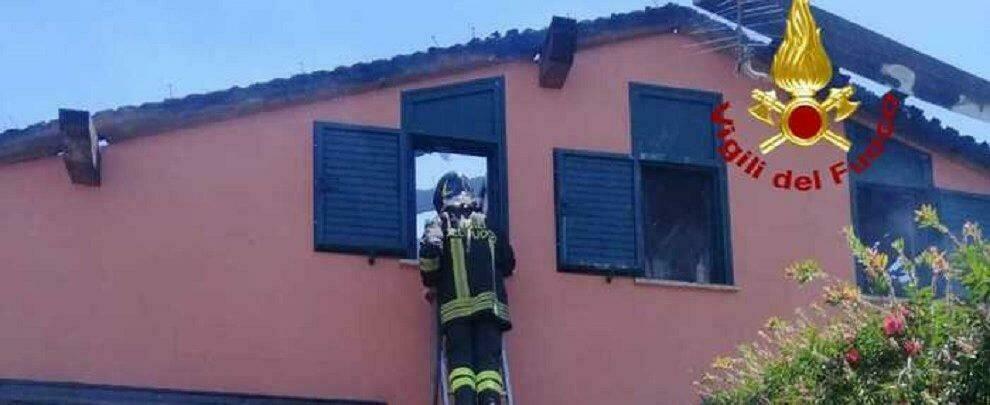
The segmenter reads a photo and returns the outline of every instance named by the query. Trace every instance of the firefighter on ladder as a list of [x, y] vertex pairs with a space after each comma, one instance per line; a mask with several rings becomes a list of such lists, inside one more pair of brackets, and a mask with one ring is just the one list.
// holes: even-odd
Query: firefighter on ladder
[[433, 201], [438, 217], [426, 224], [420, 243], [420, 269], [428, 300], [438, 299], [440, 307], [440, 329], [446, 339], [446, 350], [449, 391], [453, 393], [456, 405], [500, 404], [505, 384], [501, 369], [502, 333], [511, 328], [503, 279], [512, 274], [515, 264], [513, 251], [504, 238], [500, 238], [487, 227], [480, 199], [475, 196], [465, 176], [454, 172], [449, 172], [440, 179], [434, 193]]

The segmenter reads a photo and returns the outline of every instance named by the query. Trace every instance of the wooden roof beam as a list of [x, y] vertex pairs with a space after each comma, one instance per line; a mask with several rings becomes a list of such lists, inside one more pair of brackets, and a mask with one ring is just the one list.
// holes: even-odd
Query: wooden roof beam
[[546, 88], [559, 89], [563, 87], [573, 62], [576, 49], [577, 29], [577, 22], [573, 19], [554, 16], [552, 20], [546, 35], [539, 58], [539, 86]]
[[90, 186], [101, 186], [101, 160], [98, 136], [91, 120], [90, 113], [86, 111], [65, 109], [59, 109], [59, 132], [64, 148], [63, 159], [72, 183]]

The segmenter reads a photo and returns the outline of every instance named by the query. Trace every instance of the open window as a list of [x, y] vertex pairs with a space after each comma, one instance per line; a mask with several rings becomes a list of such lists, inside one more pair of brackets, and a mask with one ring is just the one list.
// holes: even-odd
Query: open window
[[[416, 223], [415, 228], [417, 237], [421, 236], [426, 223], [436, 218], [437, 214], [435, 210], [433, 198], [436, 184], [445, 173], [453, 171], [463, 174], [469, 178], [469, 183], [474, 191], [475, 195], [483, 201], [483, 206], [487, 207], [487, 192], [488, 188], [487, 175], [487, 157], [467, 154], [442, 152], [423, 150], [415, 150], [415, 215]], [[418, 251], [418, 242], [416, 246]]]
[[642, 164], [641, 172], [644, 210], [644, 250], [646, 262], [645, 275], [650, 278], [704, 284], [714, 283], [722, 284], [726, 282], [721, 271], [724, 267], [720, 244], [721, 226], [719, 222], [717, 180], [717, 170], [669, 165]]
[[555, 171], [558, 269], [562, 271], [598, 274], [608, 276], [630, 276], [702, 284], [733, 284], [725, 162], [716, 154], [715, 127], [710, 118], [711, 113], [720, 102], [720, 94], [696, 90], [632, 83], [630, 89], [632, 151], [630, 155], [568, 150], [555, 150]]
[[401, 128], [385, 128], [326, 122], [315, 122], [313, 144], [314, 250], [366, 254], [372, 259], [376, 256], [417, 257], [417, 238], [432, 210], [432, 192], [438, 178], [447, 171], [461, 171], [478, 182], [478, 192], [484, 193], [489, 227], [508, 238], [507, 181], [504, 110], [504, 78], [498, 77], [406, 91], [401, 96]]

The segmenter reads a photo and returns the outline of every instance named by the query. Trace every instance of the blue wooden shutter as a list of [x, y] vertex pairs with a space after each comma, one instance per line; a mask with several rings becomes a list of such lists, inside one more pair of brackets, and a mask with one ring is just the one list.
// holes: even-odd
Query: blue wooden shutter
[[637, 186], [633, 159], [624, 155], [556, 150], [554, 156], [557, 227], [557, 257], [559, 270], [638, 276], [642, 274], [639, 251], [636, 199]]
[[405, 172], [402, 161], [402, 139], [398, 130], [318, 122], [314, 126], [314, 225], [316, 250], [396, 255], [404, 255], [406, 247], [404, 185]]
[[402, 130], [409, 133], [476, 141], [500, 143], [504, 140], [504, 79], [500, 78], [481, 79], [429, 88], [410, 90], [402, 93]]
[[945, 224], [949, 227], [952, 232], [958, 234], [965, 222], [971, 222], [978, 223], [983, 231], [984, 235], [990, 235], [990, 195], [983, 195], [944, 190], [939, 190], [940, 202], [940, 214]]

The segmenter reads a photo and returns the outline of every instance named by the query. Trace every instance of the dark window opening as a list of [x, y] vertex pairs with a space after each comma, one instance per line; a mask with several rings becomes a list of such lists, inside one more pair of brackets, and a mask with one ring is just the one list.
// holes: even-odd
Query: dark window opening
[[[911, 281], [912, 275], [898, 259], [898, 255], [892, 247], [892, 243], [903, 238], [906, 256], [913, 257], [933, 242], [928, 231], [918, 229], [914, 220], [916, 210], [928, 200], [926, 191], [922, 189], [866, 184], [860, 183], [856, 189], [856, 213], [857, 235], [865, 245], [875, 247], [889, 257], [888, 273], [894, 287], [895, 294], [899, 296], [904, 295], [904, 289]], [[857, 281], [863, 291], [869, 294], [880, 294], [873, 286], [863, 267], [857, 264]], [[919, 265], [914, 275], [919, 286], [926, 286], [931, 284], [931, 271]]]
[[725, 283], [719, 237], [718, 211], [715, 203], [717, 191], [714, 170], [669, 166], [659, 166], [643, 165], [642, 172], [644, 215], [645, 222], [643, 228], [646, 262], [645, 275], [651, 278], [696, 283]]

